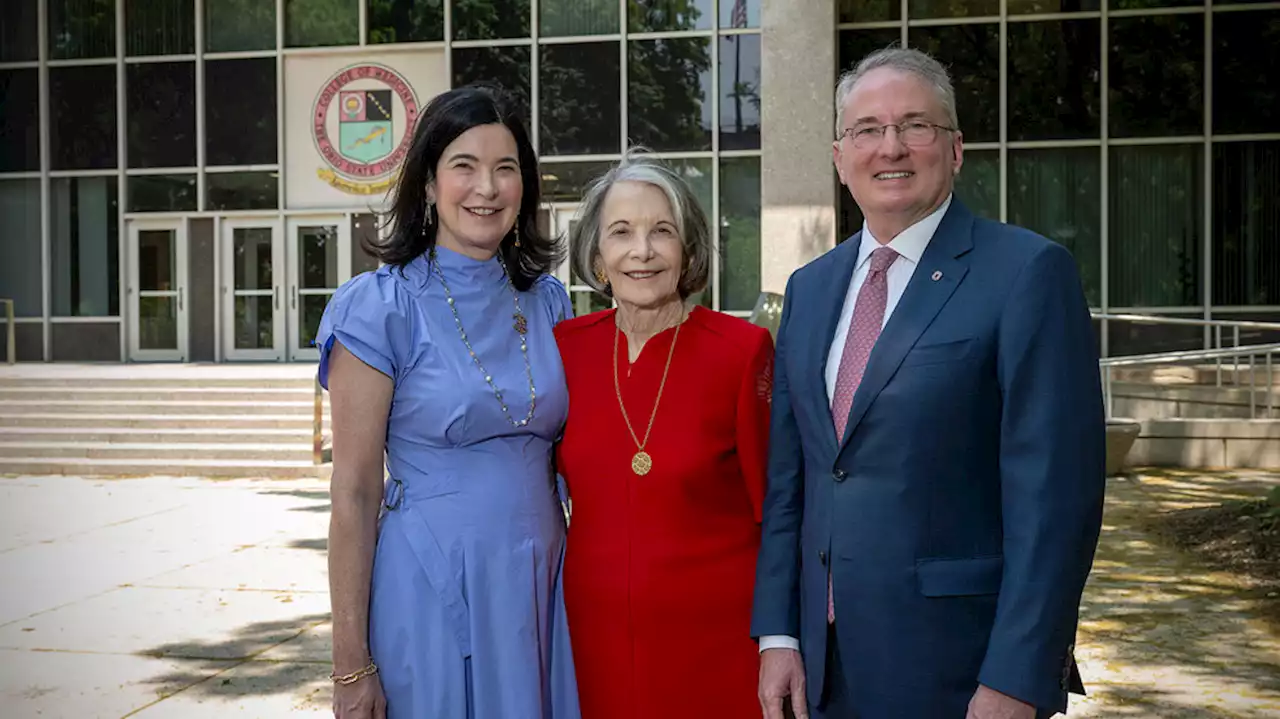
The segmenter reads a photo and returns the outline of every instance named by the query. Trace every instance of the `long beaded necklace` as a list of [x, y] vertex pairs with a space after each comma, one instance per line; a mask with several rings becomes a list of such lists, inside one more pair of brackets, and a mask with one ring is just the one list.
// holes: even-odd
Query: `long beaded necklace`
[[520, 347], [529, 388], [530, 405], [526, 416], [521, 420], [515, 420], [510, 413], [501, 391], [483, 365], [479, 357], [471, 345], [462, 323], [450, 288], [437, 262], [436, 251], [434, 247], [430, 250], [430, 264], [444, 289], [447, 304], [452, 312], [459, 335], [475, 365], [497, 399], [508, 422], [514, 427], [519, 428], [527, 426], [533, 417], [536, 405], [536, 392], [528, 354], [526, 336], [528, 328], [527, 319], [521, 310], [518, 291], [511, 282], [506, 264], [499, 252], [497, 256], [503, 271], [506, 284], [512, 294], [515, 309], [513, 327], [520, 337]]

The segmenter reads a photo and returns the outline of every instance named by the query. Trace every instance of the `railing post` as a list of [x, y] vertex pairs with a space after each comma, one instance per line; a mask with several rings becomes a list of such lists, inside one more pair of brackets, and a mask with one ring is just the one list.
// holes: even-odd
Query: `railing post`
[[314, 385], [313, 420], [313, 464], [319, 467], [323, 462], [322, 441], [323, 419], [323, 389], [317, 376]]
[[1250, 387], [1250, 419], [1256, 419], [1256, 373], [1254, 367], [1254, 355], [1250, 354], [1249, 359]]
[[1273, 418], [1274, 408], [1275, 387], [1274, 382], [1272, 352], [1268, 351], [1266, 354], [1267, 378], [1267, 415], [1268, 419]]
[[[1219, 357], [1215, 359], [1216, 373], [1216, 387], [1220, 388], [1222, 385], [1222, 359]], [[1215, 349], [1222, 350], [1222, 338], [1221, 325], [1214, 326], [1215, 338]]]
[[6, 358], [8, 364], [12, 365], [16, 363], [16, 337], [14, 301], [11, 299], [0, 299], [0, 303], [5, 303], [7, 347]]

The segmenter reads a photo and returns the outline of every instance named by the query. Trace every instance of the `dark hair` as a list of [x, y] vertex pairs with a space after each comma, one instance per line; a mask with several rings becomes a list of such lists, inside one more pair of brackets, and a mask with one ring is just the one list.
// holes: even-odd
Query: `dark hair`
[[401, 268], [435, 246], [438, 221], [424, 226], [426, 207], [425, 188], [432, 179], [445, 148], [466, 131], [481, 125], [501, 124], [510, 131], [516, 142], [523, 186], [521, 204], [514, 228], [515, 237], [504, 238], [498, 250], [507, 265], [512, 283], [521, 291], [528, 290], [539, 277], [555, 268], [563, 257], [563, 250], [557, 241], [541, 236], [538, 229], [538, 212], [540, 205], [540, 173], [535, 152], [515, 104], [505, 92], [493, 86], [474, 85], [443, 92], [429, 102], [419, 118], [412, 142], [396, 183], [388, 217], [392, 230], [387, 240], [382, 242], [366, 238], [362, 243], [365, 251], [385, 263]]

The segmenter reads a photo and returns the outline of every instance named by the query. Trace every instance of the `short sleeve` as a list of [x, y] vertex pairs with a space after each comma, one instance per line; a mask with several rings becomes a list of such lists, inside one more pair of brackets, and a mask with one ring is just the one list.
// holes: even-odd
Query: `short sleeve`
[[553, 327], [560, 322], [574, 317], [573, 309], [565, 286], [556, 278], [550, 275], [542, 275], [534, 284], [532, 290], [541, 299], [543, 306], [548, 310], [551, 327]]
[[412, 346], [412, 327], [409, 310], [409, 296], [384, 267], [381, 271], [360, 274], [342, 285], [326, 306], [315, 341], [320, 353], [318, 378], [323, 388], [328, 389], [329, 363], [334, 343], [339, 342], [362, 362], [394, 380], [403, 367], [408, 348]]

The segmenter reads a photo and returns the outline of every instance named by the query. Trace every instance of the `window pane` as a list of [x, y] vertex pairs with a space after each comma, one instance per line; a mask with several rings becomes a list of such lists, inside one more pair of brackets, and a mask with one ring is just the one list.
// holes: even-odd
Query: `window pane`
[[444, 40], [444, 0], [367, 0], [368, 42], [372, 44], [438, 41]]
[[677, 39], [634, 41], [630, 43], [628, 94], [628, 132], [630, 140], [656, 151], [707, 150], [711, 148], [712, 117], [711, 108], [712, 79], [709, 38], [682, 38]]
[[909, 0], [909, 17], [913, 19], [933, 18], [996, 16], [1000, 15], [1000, 0]]
[[160, 175], [134, 176], [127, 178], [128, 186], [128, 212], [197, 211], [197, 188], [195, 175], [186, 175]]
[[5, 0], [0, 6], [0, 62], [34, 61], [38, 59], [38, 17], [37, 0]]
[[117, 109], [117, 69], [115, 65], [95, 66], [55, 67], [49, 68], [50, 151], [52, 168], [56, 170], [112, 169], [118, 166]]
[[870, 30], [843, 30], [839, 32], [838, 45], [839, 72], [847, 72], [853, 70], [862, 59], [873, 52], [891, 46], [901, 45], [901, 32], [897, 29], [872, 29]]
[[[1100, 10], [1102, 0], [1007, 0], [1008, 13], [1012, 15], [1019, 14], [1040, 14], [1094, 11]], [[1115, 9], [1117, 0], [1111, 0], [1111, 7]]]
[[1221, 305], [1280, 305], [1280, 141], [1217, 143], [1213, 149], [1213, 289], [1213, 303]]
[[212, 165], [276, 164], [277, 154], [276, 62], [274, 58], [206, 61], [206, 163]]
[[619, 34], [620, 30], [618, 10], [620, 5], [613, 0], [540, 0], [539, 5], [540, 12], [539, 35], [546, 37]]
[[125, 5], [126, 54], [131, 56], [192, 54], [195, 50], [194, 23], [194, 0], [123, 0]]
[[760, 28], [760, 0], [720, 0], [720, 28]]
[[40, 112], [39, 103], [38, 70], [28, 69], [0, 70], [0, 172], [40, 171], [39, 136]]
[[927, 52], [948, 68], [955, 91], [959, 126], [967, 142], [999, 142], [1000, 126], [999, 103], [992, 101], [1000, 96], [1000, 48], [998, 24], [970, 24], [966, 25], [912, 28], [909, 37], [911, 45]]
[[901, 16], [901, 0], [838, 0], [838, 23], [889, 21], [898, 21]]
[[39, 317], [43, 315], [42, 301], [40, 180], [1, 180], [0, 183], [0, 253], [0, 296], [14, 300], [14, 310], [17, 317]]
[[1116, 18], [1112, 20], [1109, 51], [1110, 93], [1110, 133], [1116, 137], [1177, 135], [1195, 135], [1203, 133], [1203, 69], [1204, 19], [1202, 14]]
[[546, 155], [616, 153], [620, 151], [619, 45], [615, 42], [541, 46], [541, 143], [540, 153]]
[[[1182, 6], [1198, 6], [1204, 4], [1201, 0], [1109, 0], [1109, 6], [1111, 10], [1125, 10]], [[1222, 5], [1223, 4], [1240, 2], [1242, 0], [1213, 0], [1214, 4]]]
[[973, 151], [964, 151], [962, 169], [956, 179], [954, 191], [973, 214], [993, 220], [1000, 221], [1000, 159], [998, 150]]
[[194, 62], [135, 64], [126, 67], [126, 87], [128, 130], [127, 154], [129, 167], [135, 168], [192, 166], [196, 164]]
[[359, 0], [285, 0], [285, 47], [308, 47], [354, 45], [359, 45]]
[[115, 36], [116, 0], [48, 0], [48, 44], [51, 59], [60, 59], [114, 57], [116, 53]]
[[712, 163], [710, 159], [687, 158], [663, 160], [688, 183], [694, 192], [703, 212], [707, 216], [708, 221], [712, 221], [713, 198], [712, 175]]
[[704, 29], [711, 29], [714, 18], [713, 0], [634, 0], [628, 3], [629, 13], [629, 31], [634, 33]]
[[454, 0], [452, 18], [455, 40], [470, 40], [516, 38], [530, 37], [530, 17], [531, 13], [529, 0], [490, 0], [486, 2], [462, 2]]
[[1109, 176], [1109, 211], [1110, 305], [1122, 307], [1163, 307], [1196, 305], [1200, 303], [1201, 252], [1203, 193], [1203, 148], [1199, 145], [1115, 147], [1110, 149]]
[[1280, 83], [1276, 82], [1274, 70], [1280, 63], [1280, 11], [1250, 11], [1246, 12], [1215, 13], [1213, 17], [1214, 52], [1213, 127], [1214, 134], [1257, 133], [1271, 133], [1280, 130]]
[[760, 159], [756, 157], [743, 158], [725, 158], [721, 160], [720, 177], [721, 204], [720, 239], [721, 268], [720, 273], [720, 309], [727, 311], [751, 311], [759, 295], [761, 279], [760, 236], [761, 202]]
[[1099, 107], [1100, 103], [1100, 40], [1098, 19], [1014, 23], [1008, 24], [1008, 86], [1009, 140], [1079, 139], [1100, 137]]
[[205, 173], [206, 199], [206, 210], [245, 210], [278, 209], [278, 174], [274, 172], [234, 172], [232, 173]]
[[719, 72], [720, 76], [720, 150], [760, 149], [760, 105], [761, 101], [760, 36], [755, 34], [724, 36], [720, 40]]
[[1011, 150], [1008, 159], [1008, 202], [1009, 222], [1030, 229], [1063, 245], [1073, 254], [1079, 269], [1086, 296], [1091, 306], [1101, 306], [1101, 188], [1100, 151], [1096, 148], [1066, 148], [1042, 150]]
[[206, 51], [211, 52], [222, 52], [272, 50], [276, 48], [276, 3], [259, 0], [204, 0]]
[[86, 177], [82, 178], [54, 178], [51, 182], [51, 212], [52, 310], [54, 316], [119, 316], [118, 235], [118, 201], [117, 180], [113, 177]]
[[855, 233], [861, 231], [864, 220], [863, 214], [847, 188], [839, 180], [839, 175], [833, 172], [836, 187], [837, 201], [837, 230], [836, 243], [843, 242]]
[[612, 164], [608, 162], [591, 161], [593, 162], [551, 162], [541, 163], [540, 167], [542, 174], [542, 199], [544, 203], [557, 202], [578, 202], [582, 197], [587, 185], [609, 170]]
[[475, 83], [495, 84], [514, 97], [519, 108], [519, 113], [527, 128], [531, 127], [530, 75], [531, 61], [531, 51], [529, 46], [507, 46], [499, 47], [453, 48], [452, 53], [453, 87], [461, 87]]

